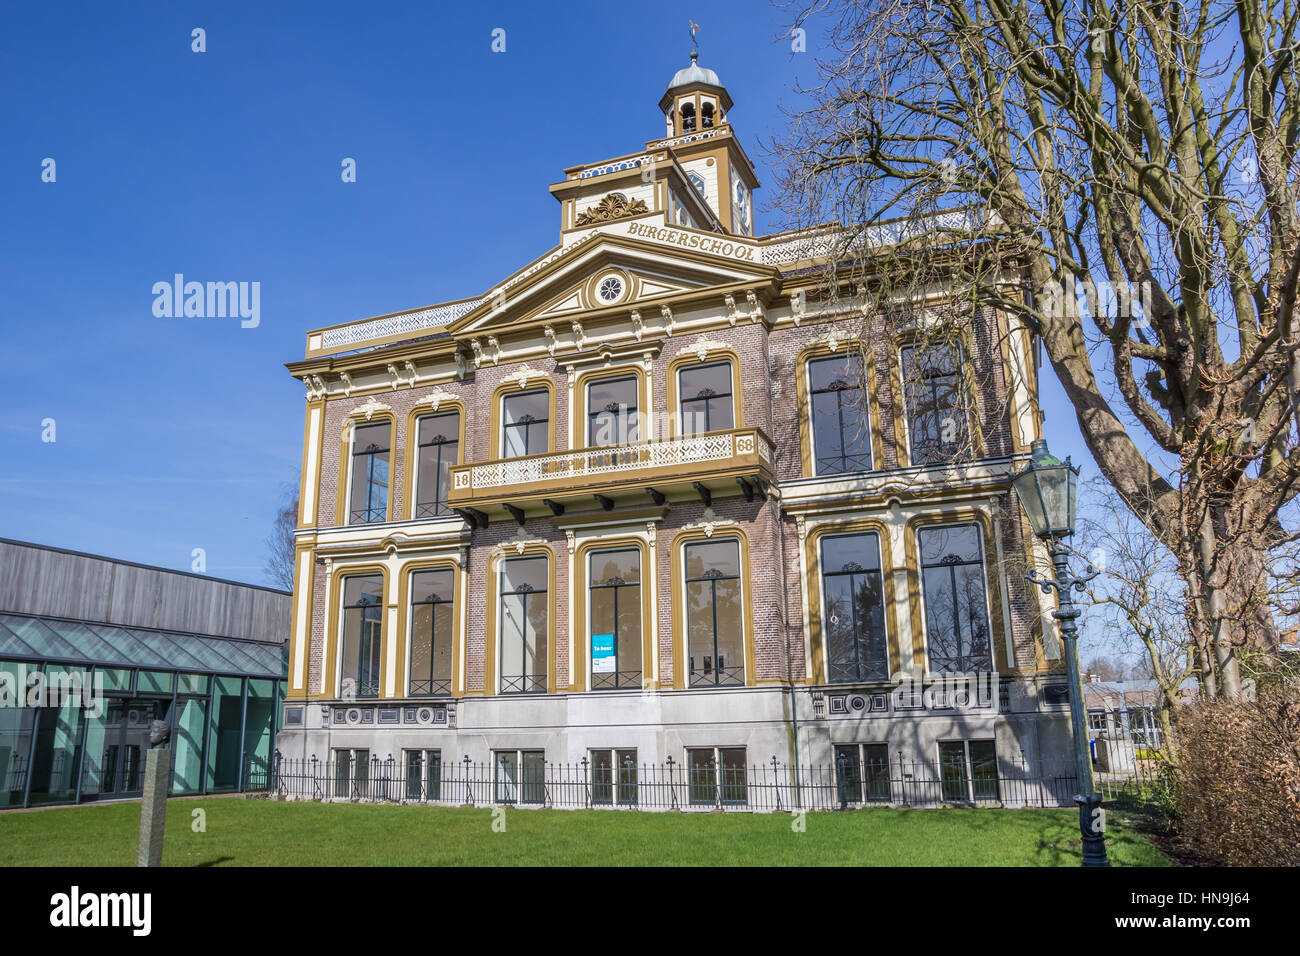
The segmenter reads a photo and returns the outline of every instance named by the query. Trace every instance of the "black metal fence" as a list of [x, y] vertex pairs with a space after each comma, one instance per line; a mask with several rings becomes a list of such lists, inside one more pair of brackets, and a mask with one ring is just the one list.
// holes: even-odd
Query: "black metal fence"
[[1095, 733], [1090, 741], [1093, 757], [1093, 779], [1095, 789], [1104, 801], [1143, 804], [1158, 802], [1160, 792], [1169, 786], [1162, 770], [1164, 758], [1160, 750], [1151, 744], [1151, 738], [1136, 734]]
[[876, 767], [792, 766], [776, 761], [746, 766], [686, 766], [669, 758], [665, 763], [598, 767], [586, 759], [578, 763], [443, 761], [438, 751], [412, 751], [404, 759], [346, 756], [328, 760], [276, 758], [262, 780], [250, 771], [247, 790], [264, 790], [276, 797], [314, 800], [441, 804], [451, 806], [505, 806], [647, 810], [730, 810], [749, 811], [828, 810], [876, 805], [927, 808], [943, 806], [1040, 807], [1073, 807], [1078, 785], [1073, 771], [1033, 774], [1023, 768], [979, 773], [898, 760]]

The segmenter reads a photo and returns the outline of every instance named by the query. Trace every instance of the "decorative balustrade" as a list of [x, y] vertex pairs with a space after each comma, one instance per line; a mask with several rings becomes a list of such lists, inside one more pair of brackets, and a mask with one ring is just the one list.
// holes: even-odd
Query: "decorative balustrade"
[[930, 216], [900, 219], [873, 225], [851, 238], [838, 230], [819, 229], [801, 233], [796, 233], [785, 239], [763, 245], [760, 260], [764, 265], [779, 265], [811, 259], [822, 258], [898, 244], [929, 232], [940, 231], [964, 232], [974, 230], [984, 225], [984, 216], [980, 210], [963, 208]]
[[751, 428], [647, 442], [543, 454], [454, 467], [452, 473], [451, 505], [481, 497], [505, 497], [516, 491], [534, 489], [545, 492], [550, 486], [579, 486], [586, 490], [597, 491], [601, 486], [625, 479], [656, 480], [656, 476], [674, 476], [687, 479], [732, 466], [761, 466], [770, 471], [772, 456], [771, 442], [760, 430]]
[[476, 308], [484, 299], [478, 298], [383, 317], [363, 320], [309, 333], [309, 353], [320, 351], [338, 351], [395, 335], [408, 334], [440, 328], [452, 322]]
[[687, 145], [693, 142], [707, 140], [723, 135], [730, 135], [731, 131], [729, 124], [723, 125], [647, 143], [647, 149], [655, 149], [674, 148]]
[[647, 154], [607, 162], [584, 168], [576, 176], [580, 179], [586, 179], [614, 172], [637, 168], [646, 165], [654, 166], [655, 162], [655, 156]]

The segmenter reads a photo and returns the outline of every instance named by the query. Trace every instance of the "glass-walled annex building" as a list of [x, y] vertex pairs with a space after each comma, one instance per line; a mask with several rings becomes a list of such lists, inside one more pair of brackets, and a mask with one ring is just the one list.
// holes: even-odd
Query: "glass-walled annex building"
[[151, 721], [164, 720], [171, 724], [172, 793], [176, 795], [259, 789], [268, 781], [286, 675], [289, 596], [285, 592], [0, 540], [0, 808], [130, 797], [140, 795]]

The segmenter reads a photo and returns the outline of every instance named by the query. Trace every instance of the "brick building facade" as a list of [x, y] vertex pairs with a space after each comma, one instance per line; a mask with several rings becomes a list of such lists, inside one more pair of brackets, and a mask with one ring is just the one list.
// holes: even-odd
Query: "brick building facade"
[[732, 101], [716, 76], [693, 61], [675, 76], [661, 102], [666, 135], [628, 156], [571, 168], [551, 189], [561, 207], [561, 244], [478, 297], [308, 332], [307, 358], [288, 367], [308, 388], [288, 698], [279, 749], [290, 758], [439, 752], [444, 765], [468, 758], [514, 774], [525, 753], [545, 762], [576, 762], [612, 750], [645, 764], [790, 763], [830, 765], [871, 752], [925, 764], [1039, 773], [1069, 762], [1069, 728], [1059, 647], [1040, 597], [1023, 582], [1023, 567], [1038, 556], [1008, 483], [1038, 432], [1032, 338], [1002, 315], [980, 313], [954, 342], [918, 344], [914, 329], [818, 291], [829, 240], [820, 230], [753, 238], [754, 170], [726, 119]]

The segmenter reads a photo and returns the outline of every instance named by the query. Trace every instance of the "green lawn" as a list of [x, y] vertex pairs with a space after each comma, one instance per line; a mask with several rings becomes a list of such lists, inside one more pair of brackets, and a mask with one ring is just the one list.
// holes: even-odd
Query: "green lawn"
[[[1066, 810], [897, 810], [884, 808], [841, 813], [807, 814], [805, 832], [793, 832], [790, 814], [644, 813], [605, 811], [506, 810], [504, 832], [494, 832], [491, 809], [345, 804], [286, 803], [240, 798], [202, 798], [169, 801], [164, 856], [164, 865], [778, 865], [1078, 865], [1077, 812]], [[133, 865], [139, 819], [138, 802], [0, 814], [0, 865]], [[1157, 849], [1112, 813], [1107, 840], [1114, 865], [1170, 865]], [[192, 811], [206, 811], [206, 832], [192, 832]]]

